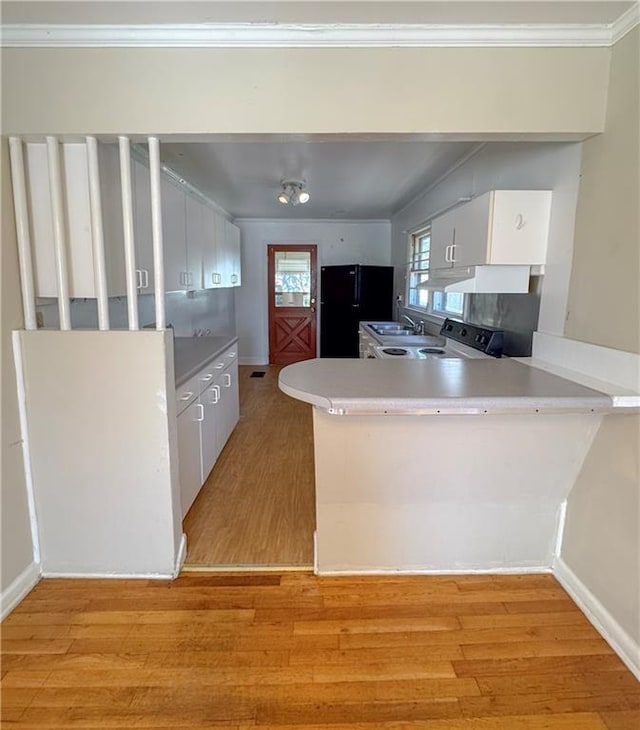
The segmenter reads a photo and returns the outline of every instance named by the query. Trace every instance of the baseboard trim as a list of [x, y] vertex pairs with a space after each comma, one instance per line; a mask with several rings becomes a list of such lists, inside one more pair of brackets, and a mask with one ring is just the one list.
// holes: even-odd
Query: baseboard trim
[[350, 568], [330, 570], [322, 570], [316, 567], [314, 571], [318, 576], [342, 576], [346, 577], [353, 576], [436, 576], [493, 575], [552, 574], [552, 569], [548, 566], [528, 566], [526, 567], [491, 568], [435, 569], [423, 569], [371, 568]]
[[613, 649], [638, 680], [640, 680], [640, 645], [626, 632], [598, 599], [559, 556], [554, 563], [554, 575], [563, 587], [576, 603], [596, 629]]
[[4, 620], [11, 612], [37, 584], [40, 580], [41, 576], [41, 566], [37, 563], [32, 561], [0, 595], [0, 620]]
[[173, 578], [177, 578], [183, 567], [186, 559], [187, 549], [187, 537], [185, 533], [182, 533], [177, 557], [173, 575]]
[[60, 571], [43, 571], [41, 578], [49, 578], [53, 579], [62, 578], [68, 578], [81, 580], [84, 579], [97, 579], [150, 580], [172, 580], [174, 577], [173, 573], [130, 573], [108, 572], [82, 572]]
[[264, 358], [253, 357], [255, 358], [247, 357], [239, 357], [238, 361], [239, 365], [247, 366], [251, 366], [268, 367], [268, 363], [264, 363]]

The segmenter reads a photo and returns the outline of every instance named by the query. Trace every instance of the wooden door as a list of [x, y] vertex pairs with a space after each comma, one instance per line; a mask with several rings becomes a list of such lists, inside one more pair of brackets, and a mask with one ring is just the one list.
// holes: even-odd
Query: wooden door
[[316, 316], [317, 247], [313, 245], [268, 245], [268, 262], [269, 360], [270, 364], [288, 364], [316, 357]]

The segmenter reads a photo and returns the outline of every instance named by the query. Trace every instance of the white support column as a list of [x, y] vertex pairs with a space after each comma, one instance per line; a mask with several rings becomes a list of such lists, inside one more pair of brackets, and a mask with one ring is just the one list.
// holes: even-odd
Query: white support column
[[17, 137], [10, 137], [9, 142], [15, 218], [16, 225], [23, 309], [25, 328], [29, 330], [37, 329], [33, 272], [29, 226], [22, 140]]
[[157, 137], [148, 137], [148, 143], [150, 166], [150, 180], [151, 202], [153, 244], [154, 272], [155, 310], [156, 327], [159, 331], [165, 329], [165, 287], [163, 249], [162, 212], [160, 176], [160, 164], [159, 141]]
[[139, 330], [137, 292], [135, 250], [131, 172], [130, 148], [129, 140], [126, 136], [119, 136], [120, 163], [122, 198], [123, 226], [125, 258], [129, 330]]
[[51, 206], [54, 240], [60, 326], [61, 330], [70, 330], [71, 327], [66, 242], [66, 236], [62, 184], [60, 168], [60, 152], [57, 138], [52, 136], [46, 136]]
[[91, 211], [94, 276], [97, 302], [98, 322], [99, 329], [103, 331], [110, 330], [109, 316], [103, 224], [97, 141], [95, 137], [87, 136], [86, 140], [88, 160], [89, 184]]

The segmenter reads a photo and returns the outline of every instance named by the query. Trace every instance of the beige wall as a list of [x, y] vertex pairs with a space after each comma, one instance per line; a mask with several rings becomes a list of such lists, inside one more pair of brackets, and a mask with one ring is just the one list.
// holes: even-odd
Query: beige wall
[[3, 129], [5, 133], [167, 133], [260, 132], [475, 133], [587, 134], [603, 130], [610, 50], [603, 48], [442, 48], [408, 49], [4, 49], [3, 54]]
[[[640, 60], [640, 29], [636, 28], [613, 48], [606, 133], [584, 143], [582, 177], [578, 200], [573, 262], [565, 337], [622, 350], [640, 353], [639, 291], [640, 287], [638, 208], [640, 194], [638, 182], [639, 158], [638, 71]], [[605, 420], [568, 499], [566, 528], [560, 556], [586, 588], [605, 608], [628, 637], [628, 648], [635, 644], [629, 655], [640, 656], [640, 468], [637, 460], [640, 447], [640, 419], [636, 416], [614, 416]], [[620, 326], [612, 326], [612, 315], [620, 315]]]
[[640, 442], [640, 417], [616, 415], [606, 418], [598, 434], [569, 498], [566, 527], [561, 557], [589, 589], [607, 608], [627, 634], [640, 646], [640, 552], [638, 464], [638, 446]]
[[2, 187], [1, 298], [1, 358], [2, 362], [1, 391], [2, 444], [1, 481], [1, 501], [2, 555], [0, 588], [3, 592], [32, 562], [33, 556], [22, 452], [11, 331], [23, 327], [23, 319], [12, 200], [10, 189], [10, 173], [8, 161], [8, 146], [4, 139], [1, 150]]
[[[639, 105], [640, 26], [636, 28], [615, 45], [612, 54], [605, 133], [584, 143], [581, 182], [577, 209], [573, 265], [565, 331], [567, 337], [617, 349], [640, 353], [640, 287], [639, 172], [640, 168], [639, 145], [640, 130]], [[620, 316], [620, 325], [612, 325], [612, 313]]]

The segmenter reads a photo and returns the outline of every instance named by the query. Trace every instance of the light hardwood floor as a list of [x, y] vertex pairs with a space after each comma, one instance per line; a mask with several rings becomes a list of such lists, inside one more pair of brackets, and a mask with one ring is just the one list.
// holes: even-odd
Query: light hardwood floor
[[309, 573], [186, 574], [174, 582], [61, 580], [43, 580], [2, 625], [2, 727], [29, 730], [109, 728], [149, 728], [180, 729], [278, 727], [335, 730], [413, 729], [434, 730], [637, 730], [640, 722], [640, 686], [551, 576], [517, 576], [316, 578]]
[[[240, 420], [207, 481], [185, 519], [184, 527], [187, 538], [187, 566], [261, 566], [311, 566], [313, 561], [313, 533], [315, 525], [315, 503], [311, 406], [286, 396], [277, 387], [278, 367], [244, 367], [240, 368]], [[264, 378], [250, 378], [254, 370], [267, 372]]]

